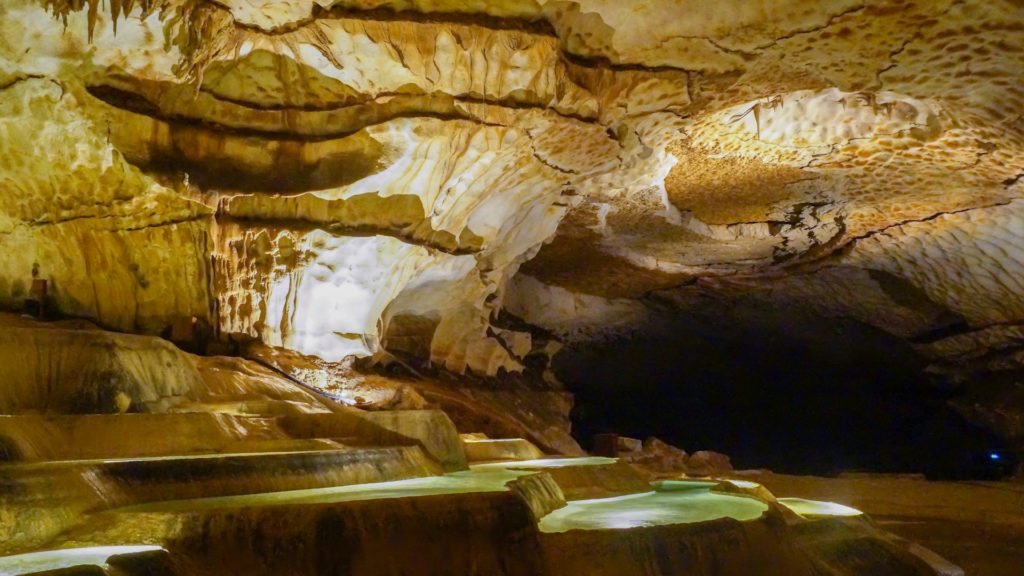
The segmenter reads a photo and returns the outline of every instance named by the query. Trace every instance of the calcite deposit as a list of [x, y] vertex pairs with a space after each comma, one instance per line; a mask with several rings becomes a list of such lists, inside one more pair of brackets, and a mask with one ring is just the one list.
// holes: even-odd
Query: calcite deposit
[[[433, 475], [464, 468], [467, 457], [583, 453], [568, 431], [569, 398], [550, 367], [558, 351], [639, 332], [663, 313], [797, 306], [825, 319], [855, 320], [910, 342], [929, 362], [928, 372], [967, 388], [958, 408], [1014, 446], [1024, 447], [1019, 377], [1024, 367], [1024, 6], [1019, 0], [470, 0], [4, 0], [0, 5], [0, 308], [60, 322], [43, 324], [6, 315], [0, 323], [0, 413], [15, 415], [0, 425], [0, 457], [32, 461], [222, 454], [216, 466], [253, 475], [251, 491], [290, 490]], [[493, 510], [467, 496], [436, 522], [515, 536], [517, 545], [487, 558], [510, 559], [506, 573], [580, 573], [591, 548], [608, 544], [608, 570], [644, 562], [629, 554], [666, 536], [655, 527], [616, 542], [614, 533], [539, 537], [535, 526], [547, 497], [575, 482], [553, 474], [523, 488], [526, 503], [493, 494]], [[71, 547], [90, 527], [71, 518], [150, 500], [137, 495], [99, 505], [86, 480], [99, 474], [136, 487], [149, 472], [63, 464], [48, 493], [70, 486], [64, 507], [35, 518], [29, 501], [7, 503], [35, 526], [8, 554], [55, 541]], [[771, 555], [794, 574], [843, 569], [835, 534], [820, 527], [782, 535], [778, 508], [755, 525], [728, 518], [711, 531], [720, 539], [748, 538], [755, 564]], [[260, 509], [248, 516], [219, 512], [188, 519], [226, 532], [187, 531], [175, 511], [146, 514], [153, 535], [201, 547], [215, 541], [225, 555], [279, 529], [273, 513]], [[375, 513], [347, 503], [342, 510], [310, 510], [299, 518], [316, 538], [352, 528]], [[242, 450], [286, 452], [275, 465], [328, 472], [312, 483], [296, 472], [260, 479]], [[930, 573], [913, 553], [859, 525], [847, 528], [920, 573]], [[282, 570], [315, 573], [345, 555], [307, 556], [278, 558]], [[191, 430], [166, 446], [131, 447], [122, 434], [147, 439], [178, 428]], [[116, 545], [129, 524], [112, 520], [90, 545]], [[671, 536], [703, 555], [703, 532], [672, 528]], [[360, 554], [379, 555], [387, 532], [359, 535]], [[682, 552], [665, 562], [706, 574], [735, 564], [690, 565]], [[344, 447], [381, 448], [350, 471]], [[404, 522], [418, 514], [395, 504], [384, 522]], [[212, 496], [245, 494], [211, 476]], [[81, 436], [108, 438], [98, 446], [67, 447]], [[178, 488], [177, 500], [200, 496], [201, 488]], [[489, 433], [470, 442], [464, 450], [457, 433]], [[38, 481], [30, 472], [16, 471], [11, 483]]]
[[[180, 317], [200, 317], [223, 340], [253, 340], [331, 361], [401, 350], [457, 373], [521, 372], [533, 347], [528, 334], [493, 326], [501, 309], [573, 339], [622, 330], [643, 323], [641, 296], [708, 282], [707, 291], [766, 290], [795, 274], [814, 276], [815, 299], [833, 312], [831, 270], [883, 270], [920, 289], [930, 302], [964, 318], [966, 333], [1017, 321], [1013, 216], [1022, 168], [1021, 8], [1013, 2], [732, 2], [727, 5], [660, 2], [264, 2], [19, 0], [5, 3], [2, 47], [4, 156], [3, 300], [16, 307], [32, 274], [49, 280], [54, 309], [121, 330], [158, 334]], [[901, 302], [872, 301], [873, 308], [899, 309]]]

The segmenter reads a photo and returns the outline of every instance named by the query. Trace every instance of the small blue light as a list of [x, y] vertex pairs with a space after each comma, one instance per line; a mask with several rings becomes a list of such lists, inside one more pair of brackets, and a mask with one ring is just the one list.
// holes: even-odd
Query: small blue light
[[990, 452], [989, 455], [990, 460], [997, 461], [1001, 460], [1001, 458], [1000, 454], [994, 452]]

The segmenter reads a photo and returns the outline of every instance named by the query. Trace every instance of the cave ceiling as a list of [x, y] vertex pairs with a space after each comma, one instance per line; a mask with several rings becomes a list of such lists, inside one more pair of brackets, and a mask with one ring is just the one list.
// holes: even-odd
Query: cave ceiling
[[518, 372], [538, 346], [528, 330], [498, 321], [503, 311], [572, 343], [638, 327], [656, 305], [685, 309], [739, 299], [775, 306], [795, 305], [872, 324], [911, 341], [939, 364], [974, 362], [993, 368], [1020, 362], [1024, 330], [1024, 4], [1019, 0], [715, 0], [454, 1], [435, 0], [4, 0], [0, 10], [0, 304], [18, 307], [35, 275], [49, 279], [54, 308], [116, 330], [159, 334], [180, 317], [207, 321], [224, 339], [252, 340], [332, 361], [387, 352], [418, 355], [457, 373]]

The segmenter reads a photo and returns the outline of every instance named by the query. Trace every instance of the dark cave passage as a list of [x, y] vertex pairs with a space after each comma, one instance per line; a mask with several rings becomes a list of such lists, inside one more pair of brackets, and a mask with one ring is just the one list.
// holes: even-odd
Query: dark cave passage
[[998, 477], [1011, 465], [998, 437], [966, 421], [946, 403], [957, 391], [937, 385], [922, 371], [926, 364], [907, 343], [861, 323], [796, 314], [756, 312], [742, 322], [706, 315], [701, 317], [675, 316], [643, 335], [593, 345], [561, 354], [554, 369], [577, 399], [573, 414], [574, 436], [587, 448], [595, 433], [610, 432], [641, 438], [656, 436], [689, 452], [705, 449], [727, 453], [737, 468], [768, 468], [781, 473], [831, 475], [846, 472], [926, 473], [930, 478], [958, 479]]

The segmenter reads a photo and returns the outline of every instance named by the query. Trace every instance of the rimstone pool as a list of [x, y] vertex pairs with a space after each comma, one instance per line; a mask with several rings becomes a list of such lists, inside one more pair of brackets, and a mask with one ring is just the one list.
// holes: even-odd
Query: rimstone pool
[[[122, 512], [161, 512], [307, 503], [326, 503], [506, 491], [508, 482], [544, 469], [584, 466], [599, 466], [615, 463], [617, 459], [598, 457], [556, 458], [524, 461], [475, 464], [468, 470], [432, 477], [328, 488], [163, 502], [124, 508]], [[758, 518], [769, 508], [767, 504], [753, 497], [716, 493], [711, 490], [720, 482], [684, 481], [665, 481], [649, 492], [567, 502], [566, 506], [543, 517], [539, 525], [542, 532], [562, 532], [573, 529], [596, 530], [704, 522], [725, 517], [746, 521]], [[794, 502], [786, 505], [798, 513], [812, 511], [817, 515], [829, 515], [830, 510], [839, 515], [848, 515], [843, 511], [857, 511], [837, 504], [797, 499], [786, 499]], [[736, 485], [758, 486], [749, 482], [735, 481]]]
[[[128, 507], [113, 511], [125, 522], [131, 522], [132, 514], [185, 512], [294, 504], [319, 504], [505, 491], [509, 482], [539, 471], [580, 466], [606, 466], [618, 462], [610, 458], [588, 457], [584, 458], [558, 458], [524, 461], [475, 464], [468, 470], [432, 477], [328, 488], [161, 502]], [[768, 504], [752, 496], [725, 494], [711, 490], [721, 482], [709, 481], [661, 481], [651, 491], [626, 495], [572, 501], [542, 517], [539, 522], [540, 532], [559, 533], [574, 530], [612, 530], [705, 522], [726, 517], [741, 521], [758, 520], [769, 508]], [[110, 556], [162, 550], [160, 546], [123, 544], [59, 549], [0, 558], [0, 574], [28, 574], [83, 565], [104, 566]], [[778, 500], [797, 513], [816, 516], [833, 515], [848, 516], [860, 512], [838, 504], [792, 498]], [[731, 482], [738, 487], [749, 489], [760, 486], [755, 483], [737, 480]]]
[[769, 509], [766, 504], [750, 497], [717, 494], [710, 490], [714, 484], [694, 483], [693, 487], [686, 490], [653, 491], [646, 493], [599, 499], [574, 501], [542, 518], [539, 525], [542, 532], [563, 532], [575, 529], [589, 530], [618, 529], [701, 522], [727, 517], [742, 521], [754, 520]]
[[[544, 517], [539, 524], [543, 532], [562, 532], [574, 529], [597, 530], [703, 522], [725, 517], [743, 521], [756, 519], [768, 510], [768, 506], [756, 498], [716, 493], [710, 491], [718, 482], [661, 482], [658, 489], [643, 493], [574, 501]], [[585, 457], [490, 463], [472, 465], [469, 470], [433, 477], [329, 488], [165, 502], [126, 508], [124, 512], [161, 512], [261, 505], [338, 502], [504, 491], [508, 482], [547, 468], [607, 465], [617, 461], [611, 458]], [[819, 503], [817, 510], [824, 511], [829, 503], [802, 502], [804, 508]]]
[[7, 575], [32, 574], [49, 571], [63, 570], [85, 565], [98, 566], [104, 566], [112, 556], [163, 550], [159, 546], [149, 545], [124, 545], [122, 546], [103, 546], [63, 549], [29, 553], [0, 558], [0, 574]]
[[616, 459], [599, 457], [557, 458], [523, 461], [474, 464], [466, 470], [435, 476], [393, 481], [325, 488], [186, 500], [170, 501], [124, 508], [123, 512], [158, 512], [208, 509], [245, 506], [344, 502], [486, 492], [497, 492], [507, 490], [507, 483], [522, 476], [536, 473], [539, 469], [575, 466], [594, 466], [615, 463]]

